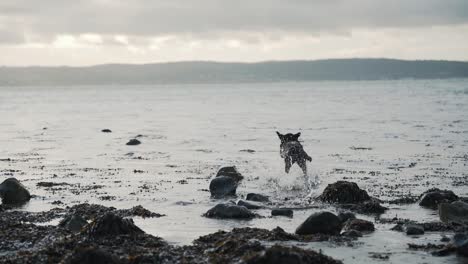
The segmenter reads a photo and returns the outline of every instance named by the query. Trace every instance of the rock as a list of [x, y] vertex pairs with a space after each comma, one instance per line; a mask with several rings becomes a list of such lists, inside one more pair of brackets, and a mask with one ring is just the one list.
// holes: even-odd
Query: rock
[[77, 232], [81, 231], [83, 227], [87, 225], [88, 223], [83, 217], [77, 214], [67, 215], [64, 219], [63, 218], [60, 222], [58, 226], [66, 229], [73, 232]]
[[129, 215], [127, 216], [138, 216], [143, 218], [147, 218], [160, 217], [165, 216], [165, 215], [152, 212], [148, 210], [140, 205], [138, 205], [126, 210], [120, 210], [123, 211], [127, 211], [125, 212]]
[[452, 240], [453, 247], [454, 245], [457, 253], [463, 256], [468, 257], [468, 234], [466, 233], [459, 233], [455, 234]]
[[351, 219], [356, 219], [356, 216], [351, 212], [340, 212], [338, 215], [339, 220], [340, 218], [341, 223], [345, 223], [347, 221]]
[[242, 180], [244, 177], [238, 172], [236, 167], [234, 166], [229, 166], [220, 168], [217, 173], [216, 177], [225, 176], [233, 178], [234, 180], [238, 182]]
[[318, 198], [322, 201], [332, 203], [361, 203], [367, 201], [371, 199], [365, 190], [360, 189], [357, 184], [353, 182], [341, 181], [336, 182], [328, 185], [323, 192]]
[[347, 231], [346, 231], [341, 234], [342, 236], [353, 237], [362, 237], [362, 233], [356, 230], [352, 229]]
[[260, 194], [251, 193], [247, 194], [246, 199], [246, 200], [260, 202], [269, 202], [269, 198], [266, 196]]
[[113, 132], [109, 129], [102, 129], [101, 132], [106, 133], [111, 133]]
[[145, 234], [140, 228], [135, 225], [132, 219], [124, 218], [121, 217], [109, 212], [90, 223], [84, 230], [87, 235], [91, 237], [113, 236], [124, 235], [132, 235]]
[[367, 214], [381, 214], [385, 212], [388, 208], [381, 205], [380, 204], [378, 200], [372, 198], [371, 200], [363, 202], [364, 203], [355, 204], [348, 208], [348, 209], [358, 212], [356, 213]]
[[279, 208], [281, 209], [274, 209], [271, 211], [271, 215], [274, 216], [282, 216], [293, 217], [293, 210], [289, 209], [283, 209]]
[[[193, 244], [210, 244], [215, 245], [222, 241], [233, 240], [231, 239], [247, 241], [248, 240], [271, 241], [305, 241], [307, 240], [301, 240], [302, 237], [292, 234], [285, 232], [282, 228], [278, 227], [275, 228], [270, 231], [270, 230], [259, 228], [241, 227], [243, 228], [234, 228], [228, 232], [220, 230], [218, 232], [202, 236], [195, 240]], [[328, 237], [325, 239], [328, 240]]]
[[132, 139], [130, 140], [125, 144], [131, 146], [137, 145], [139, 145], [142, 143], [138, 140], [136, 139]]
[[419, 199], [419, 198], [414, 196], [408, 195], [407, 196], [398, 198], [396, 199], [385, 201], [389, 204], [393, 204], [402, 205], [416, 203]]
[[39, 187], [44, 187], [48, 188], [58, 186], [63, 186], [70, 185], [70, 184], [63, 182], [60, 183], [56, 182], [39, 182], [35, 185]]
[[450, 240], [450, 238], [445, 235], [442, 235], [442, 236], [440, 240], [442, 242], [449, 242]]
[[455, 195], [452, 191], [446, 190], [442, 190], [435, 188], [429, 190], [422, 194], [420, 200], [419, 204], [420, 206], [432, 209], [437, 209], [439, 203], [450, 203], [458, 200], [459, 199], [457, 195]]
[[405, 231], [407, 235], [420, 235], [424, 234], [424, 228], [422, 226], [415, 224], [409, 224], [405, 226]]
[[338, 264], [343, 262], [335, 260], [327, 256], [312, 250], [307, 250], [299, 248], [294, 246], [290, 247], [279, 245], [275, 245], [265, 250], [246, 255], [241, 263], [252, 264], [281, 264], [285, 263], [296, 264], [306, 264], [310, 263], [331, 264]]
[[226, 196], [234, 196], [236, 195], [236, 191], [238, 184], [239, 183], [232, 178], [227, 176], [221, 176], [213, 179], [212, 180], [209, 187], [211, 195], [214, 198], [222, 198]]
[[245, 207], [231, 204], [217, 204], [217, 205], [206, 212], [203, 216], [210, 218], [231, 219], [250, 219], [255, 217], [255, 214]]
[[464, 202], [460, 201], [456, 201], [449, 204], [450, 203], [443, 203], [439, 204], [438, 209], [440, 220], [446, 223], [453, 223], [464, 224], [468, 223], [468, 204]]
[[344, 231], [354, 230], [362, 232], [371, 232], [375, 231], [375, 228], [373, 223], [369, 221], [361, 219], [349, 219], [345, 224], [343, 228]]
[[248, 202], [249, 201], [239, 200], [237, 203], [237, 205], [246, 207], [248, 209], [254, 210], [263, 208], [263, 205], [260, 204], [252, 201]]
[[310, 216], [296, 229], [295, 233], [299, 235], [306, 235], [319, 233], [323, 234], [327, 234], [336, 235], [340, 233], [341, 229], [341, 221], [337, 216], [330, 212], [323, 212], [315, 213]]
[[92, 247], [77, 247], [72, 254], [66, 257], [61, 263], [68, 264], [98, 264], [96, 263], [103, 264], [119, 264], [124, 262], [120, 261], [116, 256], [110, 254], [100, 249]]
[[390, 230], [399, 232], [403, 232], [404, 231], [404, 227], [403, 224], [399, 223], [400, 224], [397, 224], [390, 229]]
[[0, 184], [0, 194], [2, 201], [3, 204], [21, 204], [26, 202], [30, 200], [31, 196], [28, 190], [15, 178], [8, 178]]

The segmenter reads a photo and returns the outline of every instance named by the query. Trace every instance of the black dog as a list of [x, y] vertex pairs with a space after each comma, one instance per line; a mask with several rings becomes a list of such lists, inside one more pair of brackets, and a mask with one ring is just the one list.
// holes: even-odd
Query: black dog
[[302, 133], [293, 134], [289, 133], [284, 135], [280, 134], [277, 130], [277, 134], [281, 141], [280, 148], [280, 156], [284, 159], [285, 163], [285, 172], [288, 173], [291, 167], [296, 162], [302, 170], [305, 176], [307, 176], [307, 170], [306, 161], [312, 162], [312, 158], [305, 152], [301, 143], [297, 140]]

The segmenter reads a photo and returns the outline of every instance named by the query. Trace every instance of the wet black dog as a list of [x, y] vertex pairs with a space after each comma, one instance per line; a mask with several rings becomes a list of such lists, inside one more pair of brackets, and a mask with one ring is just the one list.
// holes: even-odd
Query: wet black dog
[[277, 134], [281, 141], [280, 148], [280, 156], [284, 159], [285, 163], [285, 172], [288, 173], [291, 167], [296, 162], [302, 170], [305, 176], [307, 175], [307, 170], [306, 161], [312, 162], [312, 158], [305, 152], [301, 143], [297, 140], [302, 133], [292, 134], [290, 133], [283, 135], [277, 131]]

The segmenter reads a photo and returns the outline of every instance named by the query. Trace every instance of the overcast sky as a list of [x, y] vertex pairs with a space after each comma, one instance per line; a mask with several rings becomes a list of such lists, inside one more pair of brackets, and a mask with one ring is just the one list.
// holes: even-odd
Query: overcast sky
[[249, 61], [362, 57], [383, 57], [409, 59], [433, 59], [468, 60], [468, 0], [257, 0], [76, 0], [0, 0], [0, 65], [86, 65], [108, 63], [141, 63], [188, 60]]

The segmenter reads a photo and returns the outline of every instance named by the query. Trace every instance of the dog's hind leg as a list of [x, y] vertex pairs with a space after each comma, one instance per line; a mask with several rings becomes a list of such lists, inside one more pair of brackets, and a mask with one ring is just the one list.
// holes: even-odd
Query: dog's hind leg
[[289, 173], [292, 163], [291, 165], [291, 159], [287, 157], [287, 158], [284, 159], [285, 165], [285, 172], [288, 173]]

